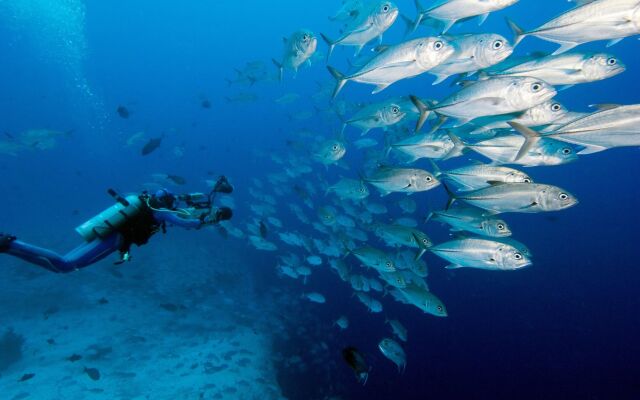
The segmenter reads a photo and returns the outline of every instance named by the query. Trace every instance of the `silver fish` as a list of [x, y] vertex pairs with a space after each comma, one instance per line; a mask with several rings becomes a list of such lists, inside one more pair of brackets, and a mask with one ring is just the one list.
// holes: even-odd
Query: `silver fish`
[[574, 196], [565, 190], [555, 186], [543, 184], [527, 183], [505, 183], [473, 191], [456, 194], [450, 193], [452, 200], [460, 200], [471, 205], [490, 211], [496, 214], [509, 212], [532, 213], [551, 211], [557, 211], [577, 205], [578, 201]]
[[356, 127], [362, 130], [361, 135], [368, 133], [371, 129], [380, 128], [386, 129], [388, 127], [396, 124], [403, 120], [406, 114], [401, 105], [392, 100], [379, 103], [367, 105], [360, 110], [352, 117], [344, 122], [344, 126], [348, 125]]
[[395, 225], [377, 224], [374, 229], [375, 234], [385, 242], [388, 246], [395, 247], [405, 246], [420, 249], [420, 253], [415, 257], [418, 258], [433, 244], [430, 238], [420, 230], [400, 225]]
[[465, 190], [475, 190], [491, 186], [497, 183], [532, 183], [532, 179], [525, 173], [512, 168], [483, 164], [479, 164], [469, 165], [446, 171], [440, 171], [434, 162], [434, 173], [439, 179], [444, 178], [453, 182]]
[[[578, 159], [576, 152], [570, 145], [550, 138], [544, 138], [531, 143], [524, 147], [526, 141], [522, 136], [509, 134], [482, 141], [475, 144], [466, 144], [467, 147], [490, 159], [495, 163], [510, 164], [517, 164], [528, 167], [539, 166], [551, 166], [564, 164], [572, 162]], [[524, 148], [526, 152], [521, 153]]]
[[343, 158], [346, 153], [346, 148], [345, 143], [339, 140], [328, 140], [319, 144], [312, 154], [313, 159], [323, 164], [328, 165], [337, 163], [341, 159]]
[[362, 262], [365, 266], [376, 269], [380, 272], [392, 272], [396, 270], [394, 262], [386, 253], [382, 251], [369, 246], [354, 249], [349, 251], [352, 254]]
[[435, 254], [451, 263], [446, 269], [455, 269], [465, 267], [498, 271], [521, 269], [532, 264], [531, 260], [515, 247], [502, 242], [481, 238], [463, 238], [443, 243], [435, 246], [429, 249]]
[[429, 8], [423, 8], [418, 0], [414, 0], [418, 11], [418, 17], [415, 23], [416, 28], [424, 18], [428, 18], [436, 20], [444, 24], [442, 31], [444, 35], [457, 21], [480, 16], [480, 25], [485, 21], [489, 13], [503, 9], [516, 3], [519, 0], [437, 0]]
[[588, 2], [566, 12], [535, 29], [526, 31], [509, 19], [508, 22], [515, 35], [514, 45], [517, 45], [525, 36], [533, 36], [562, 45], [553, 54], [561, 54], [581, 44], [601, 40], [610, 40], [609, 46], [619, 42], [622, 38], [640, 33], [640, 0], [597, 0]]
[[381, 40], [382, 36], [394, 23], [399, 13], [398, 7], [392, 2], [384, 0], [373, 3], [367, 7], [363, 6], [359, 11], [357, 16], [347, 27], [344, 34], [336, 40], [331, 40], [322, 33], [321, 36], [329, 47], [327, 59], [328, 59], [337, 45], [350, 46], [354, 46], [357, 48], [356, 53], [357, 55], [365, 45], [376, 38]]
[[407, 303], [416, 306], [424, 312], [439, 317], [447, 317], [448, 315], [445, 305], [440, 299], [427, 289], [416, 285], [408, 285], [398, 292]]
[[553, 86], [567, 86], [607, 79], [625, 71], [626, 66], [614, 56], [606, 53], [568, 53], [557, 55], [550, 55], [536, 58], [497, 72], [491, 72], [490, 76], [528, 76], [542, 80]]
[[390, 149], [399, 151], [409, 156], [409, 162], [413, 162], [421, 158], [440, 159], [447, 159], [458, 153], [455, 149], [457, 145], [460, 151], [464, 145], [455, 141], [447, 132], [441, 131], [437, 131], [432, 133], [420, 134], [410, 136], [398, 142], [391, 144]]
[[516, 116], [507, 116], [491, 117], [487, 122], [481, 119], [475, 120], [474, 125], [480, 126], [469, 134], [473, 135], [489, 131], [495, 129], [506, 129], [510, 128], [509, 122], [514, 122], [527, 127], [535, 127], [562, 123], [563, 119], [569, 116], [569, 111], [560, 103], [552, 99], [543, 103], [533, 107]]
[[408, 338], [407, 331], [407, 329], [397, 320], [393, 319], [391, 320], [386, 320], [385, 322], [389, 324], [392, 330], [393, 334], [399, 338], [402, 341], [406, 342]]
[[465, 35], [446, 37], [453, 46], [455, 50], [453, 54], [444, 62], [432, 69], [430, 73], [436, 75], [437, 79], [432, 83], [435, 85], [445, 80], [450, 76], [457, 74], [470, 73], [493, 66], [501, 62], [512, 54], [513, 48], [503, 36], [496, 34], [469, 34]]
[[434, 175], [424, 170], [412, 168], [401, 168], [381, 167], [374, 171], [369, 176], [364, 178], [364, 181], [376, 187], [380, 192], [382, 197], [392, 192], [402, 192], [408, 194], [430, 190], [441, 184]]
[[593, 113], [562, 126], [553, 131], [542, 134], [526, 127], [512, 123], [512, 126], [527, 138], [522, 147], [519, 154], [523, 154], [540, 141], [550, 138], [585, 147], [578, 154], [589, 154], [617, 147], [640, 146], [640, 104], [623, 106], [613, 105], [602, 106], [601, 110]]
[[285, 48], [283, 56], [280, 62], [274, 59], [273, 62], [279, 70], [281, 82], [283, 79], [284, 69], [293, 69], [296, 73], [300, 66], [308, 62], [315, 52], [317, 47], [317, 39], [314, 34], [314, 33], [308, 30], [300, 30], [292, 34], [290, 38], [284, 38], [284, 44]]
[[335, 184], [329, 187], [326, 192], [327, 193], [333, 192], [339, 197], [344, 200], [348, 200], [359, 201], [369, 196], [369, 190], [365, 184], [362, 180], [351, 179], [347, 178], [342, 178]]
[[431, 220], [441, 222], [450, 225], [452, 230], [457, 231], [464, 231], [476, 234], [495, 238], [511, 236], [512, 232], [505, 221], [495, 217], [485, 210], [468, 207], [457, 207], [446, 210], [434, 211], [430, 213], [425, 222]]
[[427, 105], [418, 98], [412, 95], [413, 102], [421, 111], [421, 116], [416, 129], [420, 129], [430, 111], [459, 120], [458, 126], [480, 117], [508, 114], [524, 111], [553, 98], [556, 94], [556, 90], [545, 82], [529, 77], [498, 77], [487, 80], [477, 81], [470, 83], [457, 92], [436, 105]]
[[378, 347], [382, 354], [394, 363], [397, 367], [399, 372], [403, 372], [406, 367], [406, 355], [404, 351], [400, 345], [392, 339], [386, 338], [379, 342]]
[[334, 99], [346, 82], [351, 80], [357, 82], [376, 85], [372, 93], [378, 93], [397, 81], [419, 75], [428, 71], [448, 58], [454, 51], [453, 47], [444, 39], [433, 37], [425, 37], [411, 40], [385, 48], [381, 48], [376, 56], [357, 71], [350, 75], [345, 75], [330, 66], [326, 66], [337, 82], [333, 95]]

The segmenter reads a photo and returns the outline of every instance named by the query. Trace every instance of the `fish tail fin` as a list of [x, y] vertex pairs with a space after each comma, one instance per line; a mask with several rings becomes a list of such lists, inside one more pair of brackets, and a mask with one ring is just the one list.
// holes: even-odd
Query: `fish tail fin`
[[412, 95], [411, 94], [410, 98], [413, 104], [419, 109], [420, 115], [418, 121], [416, 125], [415, 132], [420, 131], [429, 115], [431, 110], [429, 108], [423, 101], [416, 96]]
[[446, 183], [447, 182], [441, 181], [442, 185], [445, 189], [449, 197], [448, 201], [446, 205], [445, 210], [449, 210], [454, 203], [457, 199], [457, 198], [456, 194], [452, 191]]
[[532, 129], [518, 123], [510, 121], [509, 125], [518, 132], [525, 138], [525, 141], [518, 152], [514, 161], [518, 161], [528, 153], [535, 144], [539, 141], [541, 137], [540, 133], [535, 131]]
[[414, 32], [416, 27], [415, 22], [405, 15], [404, 14], [400, 14], [400, 15], [402, 19], [405, 24], [405, 28], [404, 35], [405, 37], [409, 35]]
[[523, 28], [518, 25], [513, 21], [507, 17], [506, 21], [509, 27], [512, 31], [514, 35], [513, 45], [514, 49], [522, 40], [527, 34], [524, 30]]
[[341, 90], [344, 86], [347, 80], [346, 76], [333, 67], [332, 67], [328, 65], [327, 68], [336, 81], [337, 82], [331, 99], [335, 99]]
[[335, 47], [336, 43], [332, 40], [322, 33], [320, 33], [321, 38], [323, 39], [328, 46], [327, 58], [327, 62], [329, 62], [329, 60]]
[[433, 170], [434, 175], [438, 178], [440, 178], [441, 175], [442, 177], [442, 172], [439, 167], [433, 159], [429, 159], [431, 165]]
[[455, 155], [460, 154], [466, 151], [467, 145], [458, 135], [451, 130], [447, 130], [447, 134], [451, 139], [454, 145], [454, 146], [450, 151], [443, 159], [448, 159], [455, 156]]
[[281, 82], [283, 81], [284, 69], [283, 64], [274, 59], [272, 59], [272, 61], [279, 71], [279, 81]]

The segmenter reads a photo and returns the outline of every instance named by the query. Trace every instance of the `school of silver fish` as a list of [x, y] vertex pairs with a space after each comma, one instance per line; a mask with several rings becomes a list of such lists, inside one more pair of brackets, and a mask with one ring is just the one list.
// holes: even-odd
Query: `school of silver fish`
[[[519, 0], [437, 0], [428, 5], [416, 0], [416, 18], [410, 21], [394, 2], [383, 0], [343, 0], [338, 10], [329, 17], [339, 33], [318, 33], [303, 28], [285, 38], [283, 56], [273, 60], [278, 69], [277, 79], [283, 81], [288, 70], [296, 73], [307, 64], [325, 62], [335, 84], [320, 82], [311, 100], [331, 106], [316, 108], [318, 116], [341, 122], [341, 133], [322, 136], [302, 130], [287, 152], [255, 152], [259, 156], [270, 159], [279, 172], [272, 172], [264, 178], [254, 178], [250, 190], [252, 216], [244, 232], [228, 223], [222, 225], [228, 234], [245, 238], [260, 251], [280, 251], [277, 274], [302, 282], [302, 299], [319, 304], [332, 301], [330, 294], [310, 290], [315, 272], [326, 267], [337, 275], [369, 313], [380, 313], [391, 299], [437, 317], [449, 316], [443, 301], [428, 288], [426, 253], [444, 259], [447, 269], [472, 268], [491, 271], [514, 271], [533, 265], [534, 256], [526, 246], [510, 237], [514, 234], [502, 214], [554, 212], [578, 205], [577, 197], [562, 187], [535, 181], [518, 167], [553, 166], [573, 162], [585, 155], [619, 147], [640, 146], [640, 105], [600, 104], [590, 113], [571, 112], [554, 98], [560, 89], [610, 78], [626, 71], [624, 63], [612, 53], [570, 50], [586, 42], [607, 41], [607, 48], [628, 36], [640, 34], [640, 0], [576, 0], [569, 10], [539, 26], [523, 27], [507, 17], [514, 38], [512, 42], [496, 33], [448, 34], [453, 25], [475, 18], [482, 24], [489, 14], [505, 10]], [[457, 76], [457, 87], [447, 98], [427, 99], [428, 87], [394, 98], [379, 94], [392, 84], [423, 74], [435, 75], [434, 85]], [[379, 351], [403, 372], [408, 358], [399, 342], [407, 342], [407, 330], [397, 319], [388, 319], [391, 336], [379, 340]], [[530, 36], [561, 45], [553, 54], [535, 53], [514, 57], [514, 51], [520, 42]], [[426, 220], [413, 217], [427, 192], [445, 191], [450, 199], [446, 207], [428, 210]], [[373, 85], [371, 103], [348, 103], [341, 95], [346, 83]], [[252, 84], [268, 78], [263, 65], [253, 61], [238, 71], [234, 83]], [[420, 36], [390, 45], [381, 45], [384, 32], [403, 19], [408, 31]], [[342, 71], [329, 64], [336, 56], [336, 47], [354, 47], [350, 71]], [[450, 240], [435, 244], [424, 232], [435, 222], [449, 226]], [[437, 165], [442, 161], [476, 154], [489, 161], [469, 161], [457, 168], [445, 169]], [[283, 106], [300, 101], [301, 96], [291, 92], [273, 100]], [[350, 329], [347, 315], [338, 315], [333, 323], [340, 330]], [[296, 229], [280, 221], [294, 218], [309, 229]], [[356, 154], [362, 160], [356, 165], [345, 160], [346, 153]], [[421, 159], [429, 159], [430, 171], [414, 166]], [[326, 57], [319, 54], [319, 36], [327, 45]], [[391, 217], [390, 204], [399, 210], [401, 217]], [[313, 115], [289, 116], [294, 121], [303, 121]], [[362, 50], [371, 47], [369, 56]]]

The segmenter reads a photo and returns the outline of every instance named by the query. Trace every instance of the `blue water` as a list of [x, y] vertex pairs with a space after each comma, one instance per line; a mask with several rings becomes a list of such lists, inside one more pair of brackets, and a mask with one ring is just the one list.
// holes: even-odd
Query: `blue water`
[[[637, 175], [640, 165], [637, 148], [625, 148], [589, 155], [570, 165], [526, 169], [535, 181], [562, 186], [581, 199], [578, 206], [558, 213], [506, 216], [515, 237], [535, 253], [534, 266], [517, 272], [445, 271], [441, 260], [427, 254], [429, 288], [446, 303], [449, 318], [436, 318], [384, 296], [384, 314], [370, 314], [352, 295], [352, 290], [324, 265], [306, 284], [277, 277], [274, 265], [287, 248], [283, 243], [276, 252], [259, 252], [244, 239], [224, 239], [212, 232], [170, 230], [134, 252], [134, 260], [120, 269], [126, 274], [142, 274], [129, 287], [142, 298], [179, 276], [185, 288], [215, 276], [210, 271], [219, 260], [241, 260], [243, 281], [249, 281], [258, 295], [276, 297], [281, 333], [271, 336], [278, 385], [288, 399], [486, 399], [640, 399], [638, 372], [640, 334], [637, 247], [640, 190]], [[273, 74], [271, 59], [281, 57], [283, 37], [302, 27], [337, 37], [337, 26], [326, 19], [339, 7], [339, 1], [231, 1], [201, 2], [113, 1], [105, 2], [8, 0], [0, 8], [0, 133], [18, 134], [29, 129], [42, 128], [73, 132], [48, 150], [23, 152], [16, 156], [0, 154], [0, 231], [13, 233], [21, 239], [65, 252], [80, 242], [73, 228], [112, 203], [104, 191], [111, 186], [122, 192], [140, 191], [153, 172], [184, 176], [188, 182], [174, 191], [203, 191], [204, 181], [224, 174], [235, 184], [234, 224], [242, 229], [251, 218], [250, 179], [281, 171], [268, 157], [256, 157], [256, 150], [284, 158], [295, 150], [284, 143], [304, 128], [330, 138], [341, 124], [315, 116], [307, 121], [290, 121], [288, 113], [315, 109], [309, 97], [317, 91], [317, 83], [332, 80], [322, 61], [300, 70], [295, 78], [287, 71], [284, 82], [258, 82], [253, 88], [226, 84], [247, 61], [263, 60]], [[35, 295], [59, 302], [58, 293], [89, 295], [105, 280], [99, 296], [118, 297], [120, 283], [107, 279], [113, 258], [71, 275], [52, 275], [4, 256], [0, 328], [13, 326], [18, 314], [24, 318]], [[559, 93], [557, 97], [571, 111], [588, 111], [591, 103], [640, 103], [640, 55], [637, 38], [628, 38], [608, 50], [627, 64], [626, 72], [608, 80], [577, 86]], [[493, 32], [512, 37], [503, 19], [507, 15], [525, 27], [535, 27], [568, 8], [567, 2], [526, 0], [490, 16], [481, 29], [472, 21], [455, 26], [450, 33]], [[453, 90], [448, 81], [432, 88], [432, 76], [425, 75], [395, 84], [374, 98], [367, 86], [348, 82], [339, 98], [362, 102], [415, 93], [428, 98], [443, 98]], [[406, 371], [402, 374], [377, 350], [377, 342], [391, 334], [383, 317], [400, 319], [409, 330]], [[346, 345], [357, 346], [373, 366], [366, 386], [358, 384], [339, 354]], [[355, 148], [347, 154], [350, 171], [313, 165], [318, 175], [329, 182], [357, 174], [360, 156]], [[0, 375], [0, 386], [17, 393], [15, 380], [38, 364], [26, 347], [22, 362], [10, 374]], [[141, 143], [126, 148], [126, 139], [142, 130], [148, 138], [166, 135], [160, 149], [146, 157], [140, 156]], [[447, 202], [443, 189], [413, 196], [420, 206], [416, 219]], [[556, 45], [527, 37], [515, 52], [554, 51]], [[282, 206], [278, 215], [288, 227], [313, 237], [316, 231], [300, 223]], [[311, 290], [324, 293], [328, 303], [321, 305], [299, 301], [300, 293]], [[352, 49], [336, 49], [330, 63], [345, 71]], [[253, 103], [226, 102], [223, 97], [249, 91], [260, 97]], [[404, 37], [400, 19], [384, 36], [384, 43], [397, 43]], [[436, 224], [425, 228], [436, 243], [447, 240], [447, 232]], [[342, 333], [330, 325], [341, 313], [350, 316], [350, 328]], [[285, 107], [272, 100], [292, 91], [303, 98]], [[413, 18], [415, 8], [410, 0], [398, 0], [399, 10]], [[206, 253], [208, 262], [182, 262], [182, 255]], [[249, 308], [257, 313], [272, 313], [274, 305], [255, 303]], [[395, 203], [402, 195], [392, 195], [382, 200], [399, 216]], [[580, 50], [604, 51], [604, 42], [581, 45]], [[120, 118], [115, 109], [123, 104], [132, 112], [129, 119]], [[47, 330], [47, 320], [33, 319], [34, 330]], [[177, 302], [190, 303], [188, 290], [172, 298]], [[313, 199], [316, 208], [329, 202], [321, 193]], [[291, 365], [281, 360], [299, 355], [304, 363]], [[244, 398], [241, 386], [225, 398]], [[65, 398], [39, 394], [30, 388], [31, 398]], [[184, 146], [184, 157], [173, 154], [175, 146]], [[168, 371], [157, 379], [181, 379]], [[205, 97], [212, 103], [209, 110], [199, 105]], [[92, 303], [88, 312], [101, 313], [103, 309]], [[383, 142], [381, 130], [368, 133]], [[84, 397], [114, 398], [102, 393]], [[320, 41], [317, 48], [326, 54], [326, 46]], [[91, 335], [92, 331], [77, 331], [78, 336]], [[357, 131], [348, 131], [347, 136], [356, 139]], [[41, 303], [31, 313], [42, 314]]]

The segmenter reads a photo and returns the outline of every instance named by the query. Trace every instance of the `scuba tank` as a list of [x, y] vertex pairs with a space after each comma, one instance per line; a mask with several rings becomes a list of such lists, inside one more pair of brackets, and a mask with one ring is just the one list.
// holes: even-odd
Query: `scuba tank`
[[109, 189], [108, 193], [118, 202], [76, 228], [76, 230], [88, 243], [98, 238], [104, 238], [125, 224], [129, 220], [137, 215], [146, 207], [139, 195], [129, 195], [124, 198], [116, 193], [113, 189]]

